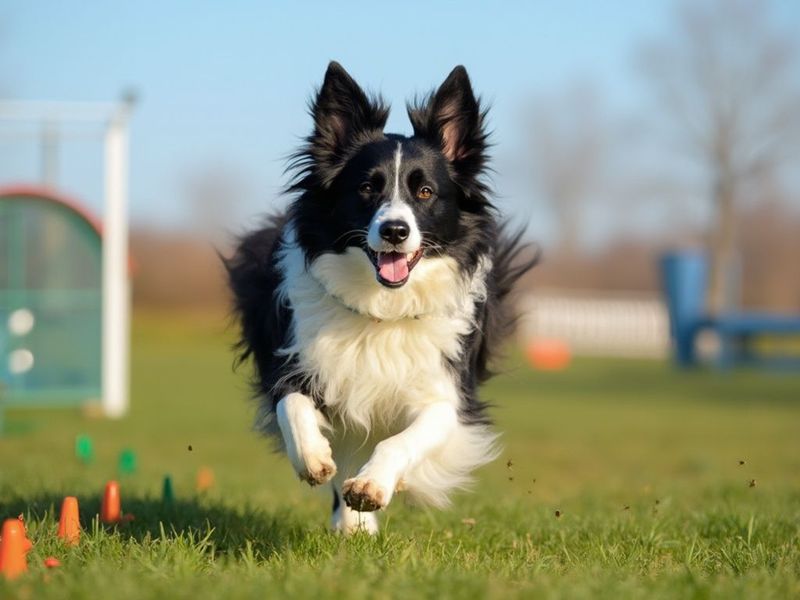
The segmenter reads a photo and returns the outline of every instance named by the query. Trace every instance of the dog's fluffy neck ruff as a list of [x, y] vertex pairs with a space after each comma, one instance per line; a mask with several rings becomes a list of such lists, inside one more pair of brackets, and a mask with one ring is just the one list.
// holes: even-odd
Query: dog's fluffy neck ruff
[[[309, 274], [316, 281], [320, 284], [325, 294], [337, 302], [344, 308], [356, 315], [366, 318], [375, 323], [390, 322], [397, 322], [407, 320], [416, 320], [438, 318], [448, 318], [455, 315], [451, 312], [444, 314], [438, 314], [421, 312], [417, 314], [408, 314], [404, 313], [391, 316], [385, 316], [379, 317], [373, 314], [366, 308], [356, 306], [351, 304], [343, 297], [329, 289], [326, 279], [321, 279], [316, 276], [313, 268]], [[399, 294], [402, 290], [390, 290], [389, 293]]]
[[420, 314], [422, 315], [401, 316], [397, 318], [387, 319], [383, 318], [383, 319], [362, 311], [349, 304], [342, 298], [326, 290], [327, 295], [337, 301], [344, 308], [355, 314], [369, 319], [376, 323], [380, 323], [386, 321], [392, 322], [393, 321], [399, 321], [409, 319], [418, 320], [428, 318], [433, 318], [433, 315], [428, 315]]

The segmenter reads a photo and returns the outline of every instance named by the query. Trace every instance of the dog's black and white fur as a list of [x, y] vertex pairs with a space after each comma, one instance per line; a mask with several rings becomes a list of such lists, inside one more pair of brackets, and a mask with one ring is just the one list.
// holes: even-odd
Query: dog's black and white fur
[[470, 471], [496, 458], [495, 438], [476, 388], [489, 377], [488, 362], [499, 341], [508, 333], [513, 320], [505, 301], [515, 280], [529, 265], [518, 262], [519, 236], [506, 237], [497, 221], [485, 181], [487, 137], [484, 127], [485, 113], [474, 96], [466, 70], [457, 66], [437, 91], [408, 109], [415, 135], [408, 137], [382, 132], [389, 110], [379, 98], [369, 98], [340, 65], [331, 62], [312, 106], [314, 130], [291, 163], [296, 175], [289, 189], [296, 196], [284, 215], [273, 217], [264, 227], [244, 237], [227, 266], [242, 330], [240, 359], [253, 358], [260, 406], [258, 428], [278, 435], [295, 469], [311, 486], [331, 482], [334, 493], [333, 527], [340, 531], [378, 531], [374, 511], [385, 507], [401, 489], [413, 498], [437, 506], [446, 505], [449, 492], [468, 483]]

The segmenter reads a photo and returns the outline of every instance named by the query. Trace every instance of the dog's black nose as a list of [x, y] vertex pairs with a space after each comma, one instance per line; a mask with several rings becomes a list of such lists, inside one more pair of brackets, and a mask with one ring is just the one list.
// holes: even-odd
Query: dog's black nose
[[399, 244], [406, 240], [409, 236], [410, 231], [407, 223], [400, 220], [392, 220], [384, 222], [380, 226], [379, 231], [380, 237], [392, 244]]

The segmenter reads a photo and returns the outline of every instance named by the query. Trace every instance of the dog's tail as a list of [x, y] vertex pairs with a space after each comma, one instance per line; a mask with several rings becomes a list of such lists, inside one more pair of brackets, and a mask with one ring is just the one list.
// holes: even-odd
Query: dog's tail
[[473, 366], [479, 382], [484, 382], [494, 374], [491, 365], [492, 360], [500, 353], [501, 346], [514, 333], [520, 316], [514, 298], [514, 292], [520, 279], [540, 261], [541, 251], [538, 246], [523, 241], [524, 229], [509, 231], [508, 223], [503, 223], [498, 230], [498, 241], [495, 247], [493, 264], [487, 288], [488, 294], [486, 302], [483, 307], [484, 312], [482, 321], [484, 325], [480, 346], [474, 356]]
[[518, 280], [526, 273], [538, 264], [541, 258], [541, 249], [535, 244], [523, 241], [525, 230], [521, 228], [509, 233], [508, 224], [504, 223], [500, 228], [499, 243], [495, 252], [495, 283], [498, 296], [501, 300], [507, 299], [512, 293]]

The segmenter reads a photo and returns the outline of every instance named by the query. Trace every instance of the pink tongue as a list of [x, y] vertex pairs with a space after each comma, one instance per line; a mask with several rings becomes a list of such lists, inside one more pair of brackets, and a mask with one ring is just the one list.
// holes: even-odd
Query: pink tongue
[[394, 283], [401, 282], [407, 278], [409, 274], [409, 270], [408, 261], [405, 254], [394, 252], [389, 253], [380, 253], [378, 261], [379, 274], [385, 280]]

